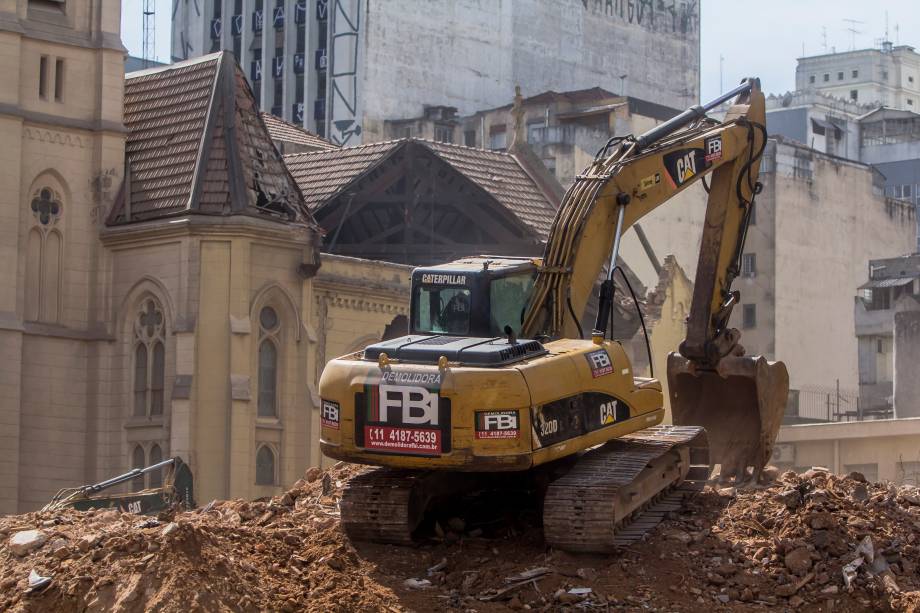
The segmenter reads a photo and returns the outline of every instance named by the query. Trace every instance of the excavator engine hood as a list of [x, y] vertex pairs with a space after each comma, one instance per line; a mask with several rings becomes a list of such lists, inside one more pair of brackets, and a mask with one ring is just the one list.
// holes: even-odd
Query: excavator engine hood
[[770, 362], [760, 356], [728, 356], [722, 359], [715, 370], [701, 370], [677, 352], [668, 355], [668, 382], [673, 424], [703, 426], [707, 431], [710, 443], [710, 462], [721, 465], [720, 479], [724, 481], [732, 479], [739, 483], [751, 479], [756, 481], [770, 458], [786, 406], [789, 384], [788, 372], [783, 362]]

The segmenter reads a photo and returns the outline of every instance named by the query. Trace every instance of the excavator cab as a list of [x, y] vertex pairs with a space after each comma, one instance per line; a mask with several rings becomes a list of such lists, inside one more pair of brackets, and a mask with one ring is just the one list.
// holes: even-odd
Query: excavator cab
[[415, 268], [412, 275], [410, 335], [437, 335], [494, 338], [512, 334], [516, 338], [521, 329], [525, 306], [529, 300], [539, 264], [539, 259], [498, 256], [476, 256], [441, 265]]

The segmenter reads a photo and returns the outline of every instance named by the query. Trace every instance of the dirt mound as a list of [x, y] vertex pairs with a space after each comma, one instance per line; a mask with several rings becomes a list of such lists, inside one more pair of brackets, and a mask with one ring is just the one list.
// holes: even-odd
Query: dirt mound
[[[360, 557], [338, 528], [337, 504], [342, 482], [357, 470], [353, 467], [326, 473], [313, 469], [312, 482], [300, 481], [284, 495], [267, 502], [221, 501], [193, 511], [162, 515], [156, 519], [113, 511], [38, 513], [0, 518], [0, 611], [215, 611], [226, 610], [335, 611], [384, 610], [399, 601], [391, 590], [367, 580], [374, 564]], [[40, 544], [17, 555], [12, 546], [15, 535], [26, 530], [38, 530]], [[52, 578], [48, 585], [29, 592], [29, 574], [34, 570], [39, 576]]]
[[[572, 610], [599, 609], [682, 611], [776, 609], [852, 611], [879, 610], [920, 611], [920, 490], [867, 483], [857, 474], [843, 478], [817, 469], [800, 476], [788, 472], [769, 487], [741, 491], [707, 490], [666, 521], [646, 541], [609, 556], [572, 555], [548, 549], [542, 541], [536, 504], [502, 505], [501, 516], [489, 517], [481, 512], [501, 494], [487, 493], [474, 505], [454, 505], [449, 514], [438, 517], [424, 543], [415, 549], [350, 543], [339, 528], [337, 504], [343, 482], [359, 469], [345, 466], [323, 473], [314, 468], [290, 492], [266, 502], [222, 501], [197, 510], [148, 518], [113, 511], [42, 513], [0, 518], [0, 610], [24, 611], [261, 610], [302, 611]], [[476, 507], [476, 516], [457, 511]]]

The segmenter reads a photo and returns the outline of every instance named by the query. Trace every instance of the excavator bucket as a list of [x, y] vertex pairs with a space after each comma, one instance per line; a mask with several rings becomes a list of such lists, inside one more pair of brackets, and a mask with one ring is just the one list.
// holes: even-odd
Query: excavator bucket
[[668, 380], [673, 424], [704, 426], [710, 439], [710, 463], [721, 465], [720, 480], [741, 483], [748, 480], [757, 481], [763, 468], [770, 458], [786, 406], [789, 384], [788, 373], [783, 362], [768, 362], [764, 357], [728, 356], [722, 359], [715, 370], [701, 370], [677, 352], [668, 355]]

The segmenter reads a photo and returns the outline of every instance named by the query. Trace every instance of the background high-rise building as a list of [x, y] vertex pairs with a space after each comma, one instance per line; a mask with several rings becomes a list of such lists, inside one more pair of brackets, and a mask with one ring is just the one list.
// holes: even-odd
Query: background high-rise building
[[424, 105], [453, 106], [463, 115], [505, 104], [517, 84], [526, 96], [552, 89], [560, 91], [596, 87], [682, 109], [697, 101], [699, 89], [699, 2], [683, 1], [663, 3], [572, 0], [390, 0], [380, 4], [365, 0], [184, 0], [176, 3], [173, 16], [172, 59], [187, 59], [223, 49], [232, 51], [245, 71], [262, 109], [332, 139], [337, 145], [376, 141], [384, 137], [384, 120], [418, 117]]
[[815, 90], [834, 97], [861, 103], [873, 103], [895, 109], [920, 112], [920, 56], [911, 46], [903, 45], [895, 46], [891, 41], [882, 41], [879, 48], [857, 50], [799, 58], [796, 73], [796, 90]]

